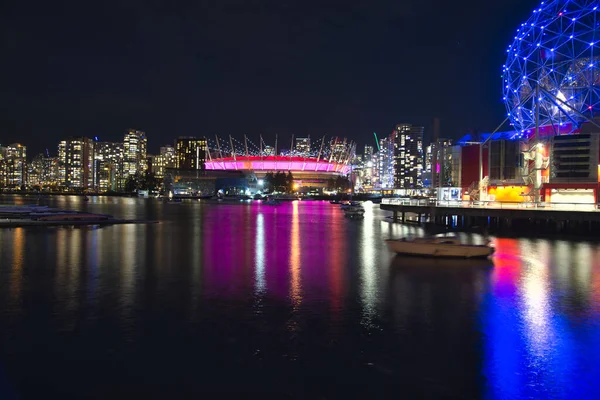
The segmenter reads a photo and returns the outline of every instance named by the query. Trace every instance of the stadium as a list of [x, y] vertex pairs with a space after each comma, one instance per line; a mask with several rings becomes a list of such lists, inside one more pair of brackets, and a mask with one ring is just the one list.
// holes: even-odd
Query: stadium
[[298, 187], [322, 188], [326, 187], [329, 180], [341, 176], [347, 176], [350, 172], [352, 159], [355, 152], [355, 143], [344, 138], [334, 137], [328, 138], [324, 136], [316, 140], [312, 141], [310, 137], [297, 138], [291, 137], [285, 148], [281, 148], [281, 142], [276, 138], [272, 144], [266, 144], [261, 136], [258, 145], [254, 143], [245, 135], [241, 141], [230, 136], [225, 140], [217, 136], [208, 140], [207, 158], [205, 162], [205, 170], [210, 171], [240, 171], [259, 180], [265, 177], [268, 172], [291, 172]]
[[292, 137], [281, 142], [277, 136], [273, 143], [266, 143], [261, 136], [258, 145], [244, 135], [241, 141], [229, 135], [226, 139], [217, 136], [208, 139], [203, 161], [204, 169], [193, 171], [170, 170], [168, 180], [175, 195], [203, 195], [220, 191], [233, 194], [252, 194], [261, 192], [263, 180], [267, 174], [281, 172], [292, 174], [295, 189], [299, 192], [323, 192], [333, 180], [350, 175], [351, 163], [355, 153], [356, 144], [344, 138], [334, 137], [322, 137], [312, 141], [310, 137], [296, 138]]

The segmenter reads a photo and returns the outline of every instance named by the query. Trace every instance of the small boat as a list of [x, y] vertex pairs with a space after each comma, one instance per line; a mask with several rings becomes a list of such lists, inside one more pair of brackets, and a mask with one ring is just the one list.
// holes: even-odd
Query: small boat
[[86, 202], [90, 200], [88, 196], [84, 196], [83, 198], [84, 199], [82, 200]]
[[361, 204], [357, 202], [351, 202], [350, 204], [344, 205], [341, 207], [343, 212], [344, 212], [345, 217], [354, 218], [363, 218], [365, 213], [365, 210]]
[[398, 254], [428, 257], [451, 258], [486, 258], [494, 253], [495, 249], [488, 244], [482, 245], [462, 244], [458, 238], [454, 237], [430, 237], [432, 238], [400, 239], [390, 239], [385, 241], [389, 250]]
[[337, 199], [335, 199], [331, 201], [330, 200], [330, 204], [341, 204], [341, 201]]
[[340, 205], [342, 210], [361, 208], [359, 209], [363, 209], [363, 213], [364, 212], [364, 208], [362, 206], [360, 202], [355, 201], [351, 201]]

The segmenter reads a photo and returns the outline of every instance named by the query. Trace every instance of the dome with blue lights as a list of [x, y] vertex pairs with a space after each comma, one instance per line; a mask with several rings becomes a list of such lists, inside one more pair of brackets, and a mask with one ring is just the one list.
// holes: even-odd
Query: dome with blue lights
[[507, 49], [508, 57], [503, 69], [503, 85], [504, 99], [510, 119], [515, 129], [523, 131], [535, 127], [538, 120], [540, 126], [554, 126], [557, 133], [564, 124], [570, 123], [574, 126], [598, 113], [600, 103], [600, 0], [588, 1], [557, 0], [542, 2], [540, 6], [534, 10], [531, 17], [518, 28], [513, 42]]

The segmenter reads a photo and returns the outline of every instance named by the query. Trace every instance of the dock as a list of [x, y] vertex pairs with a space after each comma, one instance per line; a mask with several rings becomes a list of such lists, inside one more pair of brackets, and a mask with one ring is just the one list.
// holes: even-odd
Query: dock
[[404, 223], [409, 221], [407, 214], [415, 215], [417, 223], [428, 223], [432, 225], [446, 228], [467, 229], [474, 227], [487, 228], [494, 230], [537, 231], [548, 233], [571, 233], [600, 234], [600, 208], [595, 204], [506, 203], [487, 201], [476, 202], [460, 201], [434, 201], [427, 199], [383, 199], [380, 209], [392, 212], [394, 221]]
[[44, 206], [31, 205], [21, 206], [8, 206], [4, 205], [0, 207], [0, 228], [33, 227], [64, 226], [101, 226], [121, 224], [145, 224], [156, 223], [159, 221], [120, 219], [116, 218], [110, 215], [99, 214], [84, 212], [63, 210]]

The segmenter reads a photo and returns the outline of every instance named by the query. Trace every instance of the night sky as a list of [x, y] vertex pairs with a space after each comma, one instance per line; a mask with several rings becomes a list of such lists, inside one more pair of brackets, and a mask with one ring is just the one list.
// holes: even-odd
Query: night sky
[[0, 144], [19, 141], [27, 145], [30, 156], [47, 148], [54, 154], [58, 140], [68, 136], [97, 136], [102, 140], [121, 140], [124, 130], [131, 127], [147, 132], [151, 152], [180, 135], [247, 135], [256, 141], [260, 133], [267, 141], [277, 134], [287, 142], [292, 134], [317, 138], [325, 134], [346, 136], [363, 144], [374, 144], [371, 133], [388, 134], [397, 122], [425, 125], [429, 137], [434, 116], [440, 116], [442, 136], [456, 138], [471, 130], [490, 131], [504, 119], [500, 76], [506, 49], [519, 25], [526, 20], [539, 1], [523, 0], [485, 1], [397, 0], [351, 1], [153, 0], [91, 1], [6, 0], [0, 3]]

